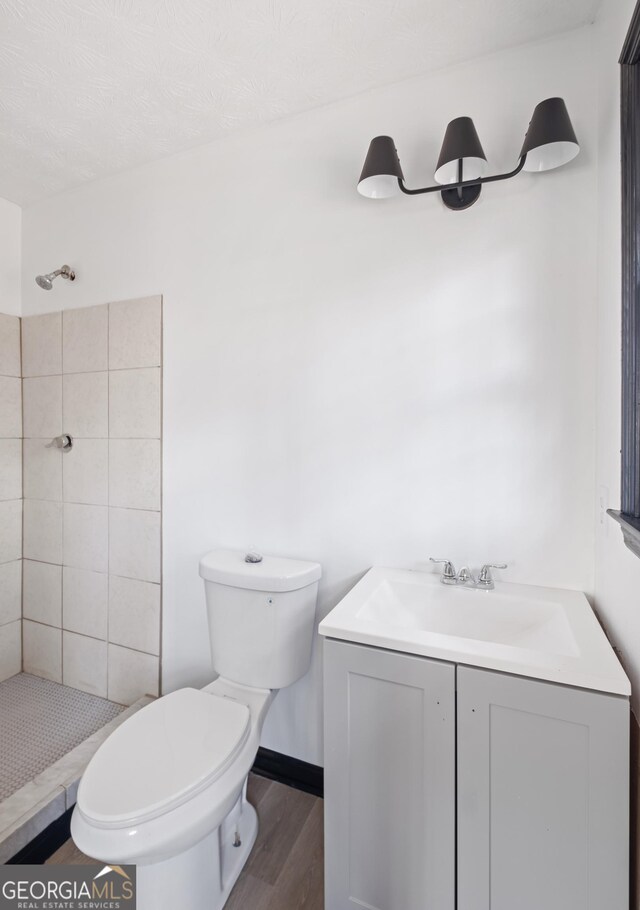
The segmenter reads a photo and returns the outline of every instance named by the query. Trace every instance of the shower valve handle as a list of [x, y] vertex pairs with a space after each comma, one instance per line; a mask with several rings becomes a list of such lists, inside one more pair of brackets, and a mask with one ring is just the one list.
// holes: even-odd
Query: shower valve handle
[[54, 438], [46, 447], [51, 448], [56, 448], [60, 449], [65, 450], [71, 449], [73, 445], [73, 440], [71, 436], [67, 434], [63, 434]]

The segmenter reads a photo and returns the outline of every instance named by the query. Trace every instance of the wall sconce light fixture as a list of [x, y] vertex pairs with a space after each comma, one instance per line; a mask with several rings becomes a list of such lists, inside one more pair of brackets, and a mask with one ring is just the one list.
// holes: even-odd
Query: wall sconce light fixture
[[438, 185], [415, 189], [407, 189], [394, 141], [389, 136], [378, 136], [371, 141], [358, 186], [358, 192], [370, 198], [385, 198], [401, 193], [412, 195], [440, 192], [445, 205], [452, 210], [465, 210], [479, 198], [483, 184], [509, 179], [521, 171], [540, 172], [559, 167], [569, 162], [578, 154], [580, 149], [564, 100], [560, 98], [550, 98], [536, 105], [521, 151], [518, 164], [514, 170], [500, 175], [487, 176], [488, 163], [472, 119], [468, 117], [460, 117], [450, 122], [447, 128], [434, 176]]

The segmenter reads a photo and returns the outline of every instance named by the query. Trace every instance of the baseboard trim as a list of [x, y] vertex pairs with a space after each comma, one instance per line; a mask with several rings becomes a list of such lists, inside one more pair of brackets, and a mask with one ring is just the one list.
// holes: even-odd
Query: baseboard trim
[[44, 864], [70, 837], [70, 826], [73, 807], [64, 812], [64, 814], [54, 821], [10, 859], [5, 863], [22, 865], [33, 864]]
[[323, 768], [301, 760], [261, 747], [258, 751], [252, 770], [256, 774], [312, 794], [319, 797], [324, 797], [324, 772]]

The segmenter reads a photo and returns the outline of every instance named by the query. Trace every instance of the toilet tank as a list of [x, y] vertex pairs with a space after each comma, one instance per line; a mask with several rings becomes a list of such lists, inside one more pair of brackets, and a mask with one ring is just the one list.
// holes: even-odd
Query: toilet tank
[[315, 625], [315, 611], [321, 566], [317, 563], [264, 555], [259, 562], [246, 561], [246, 552], [221, 549], [208, 554], [200, 560], [200, 575], [204, 580], [212, 658], [215, 671], [223, 677], [244, 685], [262, 688], [277, 689], [289, 686], [304, 675], [309, 668]]

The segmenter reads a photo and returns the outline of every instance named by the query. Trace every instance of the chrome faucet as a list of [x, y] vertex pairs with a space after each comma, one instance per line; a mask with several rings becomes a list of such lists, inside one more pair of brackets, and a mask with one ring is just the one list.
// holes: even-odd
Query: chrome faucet
[[434, 563], [441, 563], [445, 565], [441, 577], [441, 583], [452, 586], [456, 585], [478, 590], [490, 591], [494, 589], [495, 585], [491, 570], [494, 568], [501, 569], [507, 569], [507, 564], [484, 564], [481, 569], [476, 580], [470, 569], [466, 566], [457, 572], [452, 562], [446, 559], [438, 559], [431, 557], [430, 561]]

